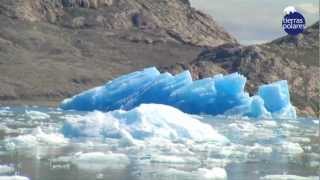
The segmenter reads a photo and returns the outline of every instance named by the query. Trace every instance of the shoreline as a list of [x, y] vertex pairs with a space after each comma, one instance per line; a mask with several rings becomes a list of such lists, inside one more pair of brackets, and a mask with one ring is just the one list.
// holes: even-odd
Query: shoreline
[[10, 100], [0, 101], [0, 107], [3, 106], [41, 106], [51, 108], [57, 108], [62, 100], [58, 99], [53, 99], [55, 100]]

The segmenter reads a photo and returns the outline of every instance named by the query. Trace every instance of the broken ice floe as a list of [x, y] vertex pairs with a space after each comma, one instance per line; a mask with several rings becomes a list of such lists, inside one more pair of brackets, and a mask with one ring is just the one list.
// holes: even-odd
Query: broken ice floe
[[130, 143], [134, 143], [134, 140], [146, 140], [156, 138], [160, 138], [175, 141], [182, 140], [205, 141], [215, 141], [221, 143], [227, 143], [229, 140], [220, 134], [209, 125], [205, 124], [178, 110], [170, 106], [154, 104], [149, 104], [147, 105], [142, 105], [130, 111], [119, 110], [106, 113], [98, 112], [94, 112], [80, 118], [72, 119], [68, 119], [64, 124], [62, 131], [65, 136], [70, 138], [89, 137], [100, 137], [121, 139], [125, 142]]

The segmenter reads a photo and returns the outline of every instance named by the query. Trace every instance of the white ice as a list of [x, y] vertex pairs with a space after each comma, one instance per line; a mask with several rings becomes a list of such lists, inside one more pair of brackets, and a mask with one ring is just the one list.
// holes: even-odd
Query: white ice
[[126, 142], [133, 143], [134, 139], [139, 140], [150, 140], [154, 138], [159, 138], [173, 141], [186, 140], [190, 140], [199, 142], [204, 141], [213, 141], [219, 143], [226, 143], [230, 141], [220, 134], [209, 125], [201, 122], [173, 107], [165, 105], [155, 104], [144, 104], [129, 111], [118, 110], [106, 113], [98, 112], [94, 112], [90, 113], [86, 116], [74, 118], [68, 118], [62, 129], [63, 134], [67, 137], [73, 138], [86, 137], [103, 137], [123, 139]]
[[50, 117], [50, 115], [49, 114], [38, 111], [33, 111], [29, 110], [31, 111], [26, 111], [26, 115], [31, 119], [34, 120], [38, 120], [49, 119]]
[[0, 175], [6, 174], [14, 172], [14, 168], [11, 167], [6, 165], [0, 165]]
[[0, 176], [0, 180], [29, 180], [29, 178], [21, 176]]
[[7, 149], [24, 148], [29, 148], [34, 147], [38, 145], [45, 145], [58, 146], [63, 145], [68, 143], [68, 139], [64, 138], [63, 134], [57, 133], [44, 133], [40, 127], [38, 127], [33, 130], [31, 134], [20, 135], [16, 137], [7, 138], [5, 141], [5, 145]]
[[259, 179], [262, 180], [319, 180], [319, 177], [305, 177], [293, 175], [269, 175], [265, 176]]

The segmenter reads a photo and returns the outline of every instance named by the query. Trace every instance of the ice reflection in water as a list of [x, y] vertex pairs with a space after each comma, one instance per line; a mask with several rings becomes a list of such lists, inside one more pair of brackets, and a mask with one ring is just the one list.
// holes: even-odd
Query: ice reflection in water
[[136, 144], [131, 146], [123, 145], [123, 142], [113, 139], [93, 139], [71, 140], [65, 138], [58, 132], [66, 118], [74, 118], [85, 114], [77, 112], [64, 112], [54, 109], [41, 108], [37, 107], [9, 108], [1, 107], [0, 112], [0, 166], [0, 176], [20, 175], [35, 180], [69, 180], [73, 179], [82, 180], [94, 180], [98, 179], [119, 180], [163, 180], [226, 179], [226, 175], [230, 179], [272, 179], [280, 178], [276, 175], [291, 177], [295, 179], [299, 176], [311, 179], [318, 179], [318, 173], [320, 169], [320, 148], [318, 134], [318, 121], [309, 119], [285, 120], [274, 121], [266, 120], [254, 121], [256, 120], [234, 118], [230, 119], [216, 118], [208, 116], [196, 117], [210, 124], [218, 131], [232, 141], [228, 144], [219, 144], [211, 142], [202, 143], [190, 142], [170, 142], [162, 140]]

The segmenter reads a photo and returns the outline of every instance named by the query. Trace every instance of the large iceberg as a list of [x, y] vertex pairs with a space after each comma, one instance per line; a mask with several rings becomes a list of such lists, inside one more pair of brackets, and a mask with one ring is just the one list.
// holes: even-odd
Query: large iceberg
[[236, 73], [225, 75], [220, 74], [209, 78], [193, 81], [188, 70], [174, 76], [169, 73], [160, 73], [154, 66], [143, 70], [124, 75], [99, 87], [83, 92], [69, 99], [64, 100], [59, 107], [65, 110], [71, 110], [90, 111], [95, 110], [106, 111], [110, 111], [118, 109], [129, 110], [142, 104], [152, 103], [169, 105], [177, 108], [187, 113], [196, 114], [227, 115], [236, 115], [247, 116], [257, 118], [296, 118], [295, 108], [291, 104], [287, 81], [280, 81], [270, 84], [260, 86], [259, 90], [257, 95], [250, 97], [245, 90], [246, 79], [243, 75]]

